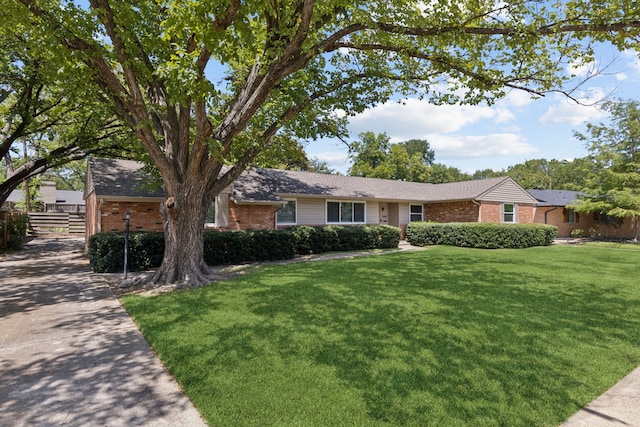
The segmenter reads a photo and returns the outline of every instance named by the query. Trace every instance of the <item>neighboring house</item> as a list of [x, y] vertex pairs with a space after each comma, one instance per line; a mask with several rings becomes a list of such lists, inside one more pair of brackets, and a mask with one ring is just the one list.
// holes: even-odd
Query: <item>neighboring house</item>
[[[270, 169], [254, 169], [244, 173], [217, 197], [208, 213], [205, 227], [222, 230], [261, 229], [284, 228], [295, 225], [359, 224], [387, 224], [404, 229], [410, 221], [534, 223], [536, 199], [509, 177], [505, 177], [445, 184], [430, 184]], [[164, 227], [159, 205], [165, 198], [161, 191], [151, 192], [144, 189], [145, 174], [140, 172], [141, 164], [130, 161], [95, 158], [89, 160], [85, 193], [87, 212], [86, 238], [98, 232], [124, 230], [124, 213], [129, 210], [131, 230], [161, 231]]]
[[636, 235], [630, 218], [621, 219], [615, 218], [605, 221], [597, 214], [581, 214], [565, 207], [578, 199], [580, 192], [564, 190], [527, 190], [538, 202], [534, 222], [544, 224], [554, 225], [558, 227], [558, 237], [571, 237], [572, 231], [580, 229], [585, 237], [600, 236], [611, 238], [632, 238]]
[[[82, 191], [58, 190], [54, 181], [43, 181], [40, 186], [38, 193], [37, 200], [42, 203], [41, 208], [46, 212], [54, 212], [83, 213], [85, 210], [85, 203]], [[10, 210], [18, 210], [16, 206], [21, 203], [24, 204], [24, 194], [23, 190], [13, 190], [6, 201], [4, 207]]]

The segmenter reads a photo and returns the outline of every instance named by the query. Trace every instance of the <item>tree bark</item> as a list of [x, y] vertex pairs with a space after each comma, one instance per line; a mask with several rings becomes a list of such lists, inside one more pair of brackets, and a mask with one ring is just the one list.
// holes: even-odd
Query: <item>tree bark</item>
[[209, 282], [209, 269], [203, 259], [203, 227], [205, 215], [213, 197], [207, 194], [207, 184], [205, 179], [201, 181], [179, 186], [179, 191], [167, 198], [162, 207], [165, 223], [165, 249], [162, 264], [156, 272], [151, 281], [155, 283], [188, 283], [194, 286], [201, 286]]

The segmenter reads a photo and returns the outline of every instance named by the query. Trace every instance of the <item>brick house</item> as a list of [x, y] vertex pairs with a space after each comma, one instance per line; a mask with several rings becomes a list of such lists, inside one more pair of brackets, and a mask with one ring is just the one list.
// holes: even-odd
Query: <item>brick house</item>
[[[218, 196], [208, 212], [205, 227], [220, 230], [265, 229], [285, 228], [294, 225], [360, 224], [389, 224], [404, 229], [410, 221], [533, 223], [535, 218], [537, 200], [510, 178], [506, 177], [442, 184], [431, 184], [270, 169], [254, 169], [244, 173]], [[160, 206], [164, 199], [163, 191], [150, 191], [144, 187], [147, 175], [140, 170], [141, 164], [132, 161], [92, 158], [88, 163], [85, 192], [87, 215], [86, 238], [98, 232], [124, 231], [124, 212], [130, 211], [130, 230], [163, 231], [163, 222]]]
[[632, 239], [635, 235], [634, 227], [631, 218], [617, 219], [612, 218], [608, 225], [602, 221], [599, 214], [581, 214], [566, 207], [578, 199], [580, 192], [563, 190], [527, 190], [531, 195], [536, 198], [538, 202], [534, 219], [534, 223], [548, 224], [558, 226], [558, 237], [570, 237], [573, 230], [581, 230], [586, 238], [594, 234], [610, 238], [617, 238]]

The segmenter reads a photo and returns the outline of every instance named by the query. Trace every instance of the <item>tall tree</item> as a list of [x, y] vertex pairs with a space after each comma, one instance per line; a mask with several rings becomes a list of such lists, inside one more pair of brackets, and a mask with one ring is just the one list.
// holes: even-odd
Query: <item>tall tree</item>
[[349, 148], [351, 158], [353, 163], [349, 171], [350, 176], [372, 177], [381, 178], [389, 178], [387, 170], [379, 170], [385, 163], [389, 154], [390, 146], [390, 139], [386, 133], [378, 134], [371, 132], [364, 132], [359, 134], [360, 140], [353, 142]]
[[89, 85], [86, 79], [81, 77], [82, 71], [52, 52], [40, 49], [32, 40], [32, 33], [4, 7], [0, 12], [0, 21], [4, 23], [0, 28], [0, 135], [0, 161], [5, 162], [4, 173], [0, 180], [0, 205], [18, 185], [48, 170], [82, 158], [91, 152], [114, 153], [113, 147], [121, 148], [126, 140], [132, 141], [131, 132], [126, 130], [110, 106], [95, 99], [99, 94], [94, 85]]
[[[207, 268], [203, 260], [202, 225], [211, 199], [234, 180], [261, 151], [276, 143], [275, 134], [291, 134], [302, 139], [325, 135], [343, 135], [347, 118], [394, 96], [422, 95], [436, 103], [491, 101], [512, 87], [537, 94], [560, 89], [565, 79], [563, 61], [592, 60], [592, 42], [612, 41], [621, 50], [635, 46], [640, 14], [636, 0], [602, 1], [595, 8], [590, 0], [550, 3], [535, 1], [490, 1], [464, 2], [445, 0], [433, 4], [411, 0], [375, 2], [334, 0], [322, 2], [299, 0], [294, 2], [233, 0], [198, 2], [171, 0], [89, 0], [89, 11], [69, 2], [60, 3], [52, 0], [4, 0], [11, 15], [38, 28], [33, 43], [49, 49], [68, 51], [82, 63], [111, 105], [134, 130], [162, 178], [166, 193], [165, 255], [154, 281], [187, 281], [198, 284], [207, 281]], [[229, 158], [234, 158], [233, 166], [221, 174], [222, 167]]]
[[350, 154], [353, 164], [349, 171], [350, 175], [357, 176], [390, 179], [417, 182], [427, 182], [431, 165], [434, 159], [434, 153], [427, 141], [415, 139], [395, 144], [391, 144], [388, 136], [384, 133], [377, 135], [372, 132], [365, 132], [360, 134], [360, 140], [350, 144]]
[[635, 100], [608, 101], [603, 108], [610, 113], [610, 124], [587, 124], [587, 134], [575, 133], [576, 137], [586, 143], [592, 158], [598, 170], [589, 177], [587, 187], [583, 189], [585, 196], [579, 200], [572, 207], [579, 212], [592, 213], [599, 213], [601, 217], [632, 218], [635, 230], [635, 241], [640, 240], [640, 157], [640, 102]]

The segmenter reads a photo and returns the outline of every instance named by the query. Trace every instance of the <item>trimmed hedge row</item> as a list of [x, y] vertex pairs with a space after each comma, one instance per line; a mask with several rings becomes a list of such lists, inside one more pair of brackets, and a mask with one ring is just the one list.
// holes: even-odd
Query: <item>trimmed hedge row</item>
[[488, 223], [424, 223], [412, 222], [407, 227], [406, 232], [407, 240], [410, 244], [418, 246], [443, 245], [489, 249], [508, 248], [523, 248], [535, 246], [546, 246], [551, 244], [557, 235], [557, 227], [548, 225], [536, 224], [510, 224]]
[[[335, 251], [347, 251], [380, 248], [398, 248], [401, 233], [399, 228], [388, 226], [336, 226], [316, 227], [298, 226], [285, 230], [243, 231], [218, 232], [216, 231], [204, 232], [204, 260], [208, 265], [235, 264], [254, 261], [266, 261], [292, 259], [298, 254], [303, 255]], [[89, 237], [88, 252], [91, 268], [98, 273], [123, 271], [124, 233], [100, 233]], [[164, 251], [164, 233], [140, 232], [131, 232], [129, 238], [129, 254], [128, 261], [129, 271], [141, 271], [157, 267], [161, 264]]]

